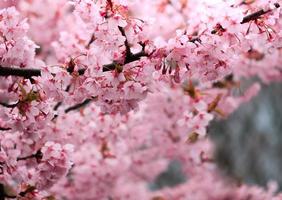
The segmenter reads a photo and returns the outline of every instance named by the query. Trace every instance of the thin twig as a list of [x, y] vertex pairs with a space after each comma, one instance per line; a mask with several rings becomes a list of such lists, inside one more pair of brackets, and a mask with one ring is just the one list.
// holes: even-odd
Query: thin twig
[[87, 99], [83, 101], [83, 102], [70, 107], [65, 110], [65, 113], [67, 113], [71, 111], [79, 109], [85, 106], [90, 103], [93, 99]]

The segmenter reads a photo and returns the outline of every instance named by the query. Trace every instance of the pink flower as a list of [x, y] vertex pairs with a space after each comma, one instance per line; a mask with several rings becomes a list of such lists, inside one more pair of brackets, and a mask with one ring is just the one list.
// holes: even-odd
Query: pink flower
[[60, 144], [52, 142], [46, 142], [44, 146], [41, 149], [42, 155], [43, 155], [37, 170], [38, 170], [36, 178], [36, 182], [38, 189], [47, 189], [51, 187], [61, 178], [66, 175], [69, 169], [71, 168], [72, 164], [69, 157], [73, 150], [73, 148], [71, 145], [67, 145], [61, 146]]

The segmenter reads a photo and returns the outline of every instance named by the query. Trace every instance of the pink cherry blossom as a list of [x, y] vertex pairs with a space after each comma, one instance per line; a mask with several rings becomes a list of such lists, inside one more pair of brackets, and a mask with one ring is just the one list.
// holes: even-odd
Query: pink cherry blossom
[[[276, 200], [282, 199], [282, 194], [276, 191], [277, 187], [274, 182], [270, 182], [267, 188], [237, 182], [222, 175], [214, 159], [215, 145], [209, 137], [208, 128], [212, 120], [226, 118], [244, 103], [250, 101], [259, 93], [261, 85], [282, 80], [281, 56], [282, 26], [280, 1], [272, 0], [241, 1], [207, 0], [158, 0], [154, 1], [118, 0], [5, 0], [0, 2], [0, 178], [1, 198], [28, 200], [34, 199], [101, 200], [180, 200], [184, 199], [199, 200], [247, 199]], [[148, 187], [158, 176], [166, 171], [172, 161], [178, 162], [181, 166], [181, 172], [185, 180], [181, 184], [153, 191]], [[239, 95], [234, 95], [234, 90], [242, 90]]]

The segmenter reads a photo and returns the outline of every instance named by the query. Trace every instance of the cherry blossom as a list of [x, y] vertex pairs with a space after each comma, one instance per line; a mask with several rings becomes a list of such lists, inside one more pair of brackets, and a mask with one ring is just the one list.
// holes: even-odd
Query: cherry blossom
[[[0, 89], [0, 199], [27, 199], [138, 200], [150, 200], [187, 199], [198, 200], [235, 199], [247, 199], [278, 200], [282, 198], [274, 182], [270, 182], [267, 188], [241, 183], [230, 177], [226, 177], [221, 173], [214, 160], [214, 145], [209, 136], [209, 125], [212, 120], [226, 118], [243, 104], [252, 100], [259, 92], [261, 85], [282, 80], [281, 57], [282, 28], [280, 1], [270, 0], [243, 1], [173, 0], [139, 1], [129, 0], [17, 0], [15, 1], [0, 1]], [[160, 174], [164, 173], [173, 160], [181, 165], [181, 174], [186, 180], [173, 187], [166, 187], [153, 191], [150, 186]]]

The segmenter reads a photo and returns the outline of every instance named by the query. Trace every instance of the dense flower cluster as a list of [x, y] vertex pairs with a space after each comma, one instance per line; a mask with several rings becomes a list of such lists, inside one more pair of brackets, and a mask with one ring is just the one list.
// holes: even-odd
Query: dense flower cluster
[[[233, 199], [277, 200], [282, 199], [282, 194], [274, 194], [277, 188], [274, 183], [270, 183], [267, 189], [242, 184], [237, 181], [224, 178], [219, 172], [213, 158], [213, 145], [208, 136], [208, 128], [210, 121], [216, 118], [226, 118], [243, 103], [248, 101], [260, 91], [260, 82], [282, 81], [282, 26], [280, 0], [158, 0], [154, 1], [148, 0], [11, 0], [0, 2], [0, 78], [0, 198], [34, 199], [101, 200], [220, 200]], [[153, 191], [149, 186], [158, 176], [166, 170], [172, 161], [180, 162], [183, 175], [187, 180], [177, 186]]]

